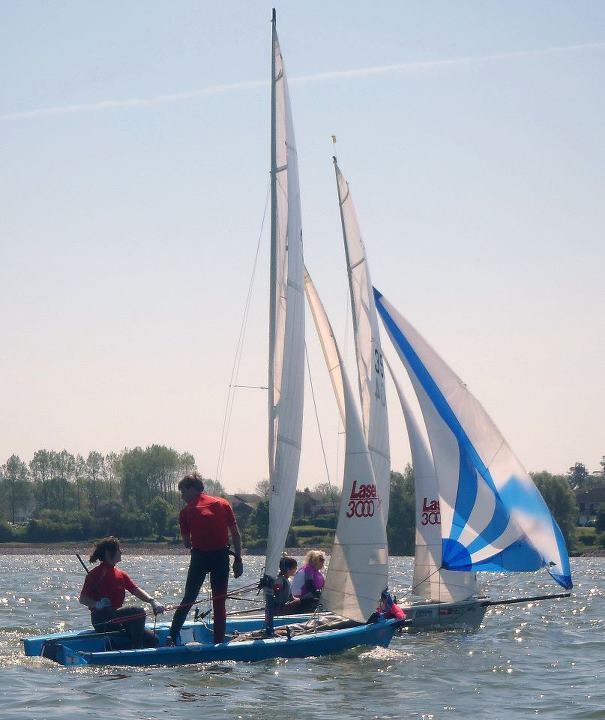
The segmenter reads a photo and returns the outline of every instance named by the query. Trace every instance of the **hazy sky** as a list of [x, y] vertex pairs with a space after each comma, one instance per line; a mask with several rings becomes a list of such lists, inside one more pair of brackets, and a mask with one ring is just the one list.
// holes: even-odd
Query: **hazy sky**
[[[214, 477], [231, 368], [267, 195], [269, 162], [270, 2], [35, 2], [0, 2], [0, 464], [14, 452], [27, 461], [39, 447], [83, 453], [160, 443], [193, 453], [203, 474]], [[476, 394], [528, 469], [562, 472], [577, 460], [594, 470], [605, 451], [605, 310], [604, 273], [605, 3], [599, 1], [278, 2], [278, 29], [290, 82], [299, 156], [306, 260], [349, 359], [352, 349], [346, 319], [347, 285], [333, 172], [331, 134], [336, 134], [340, 167], [350, 182], [376, 286], [406, 315]], [[228, 490], [249, 489], [266, 474], [266, 392], [240, 389], [236, 395], [221, 481]], [[239, 383], [266, 385], [268, 222], [264, 227]], [[308, 317], [309, 354], [331, 482], [339, 484], [339, 425], [331, 389]], [[307, 393], [300, 487], [327, 479], [310, 398]], [[397, 405], [390, 403], [393, 468], [402, 470], [410, 455]]]

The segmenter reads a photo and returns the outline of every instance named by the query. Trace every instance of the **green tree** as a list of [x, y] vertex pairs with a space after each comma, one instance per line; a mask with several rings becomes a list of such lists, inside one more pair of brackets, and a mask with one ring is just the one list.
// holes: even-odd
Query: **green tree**
[[14, 524], [18, 515], [26, 513], [31, 497], [30, 483], [28, 481], [28, 466], [17, 456], [13, 454], [2, 468], [1, 473], [3, 478], [2, 482], [4, 486], [4, 494], [8, 501], [9, 515], [10, 520]]
[[391, 472], [391, 483], [389, 513], [387, 528], [387, 533], [390, 553], [400, 555], [410, 555], [414, 553], [415, 539], [415, 510], [414, 477], [412, 468], [408, 463], [403, 474], [396, 472]]
[[223, 485], [219, 481], [208, 478], [204, 478], [203, 481], [204, 485], [204, 489], [207, 494], [218, 497], [226, 496], [226, 491]]
[[168, 502], [159, 496], [156, 496], [149, 505], [149, 513], [154, 529], [158, 536], [158, 539], [162, 537], [166, 530], [168, 520], [172, 509]]
[[602, 505], [599, 509], [596, 518], [596, 522], [595, 526], [597, 532], [605, 532], [605, 506]]
[[590, 478], [590, 474], [584, 464], [577, 461], [574, 466], [570, 467], [567, 476], [568, 481], [572, 488], [573, 489], [583, 488], [587, 483]]
[[340, 505], [341, 495], [342, 495], [341, 491], [334, 487], [328, 482], [318, 483], [313, 489], [313, 492], [320, 497], [320, 501], [325, 504], [331, 504], [333, 511], [337, 513]]
[[90, 501], [90, 506], [95, 513], [98, 507], [100, 495], [100, 485], [103, 475], [105, 463], [105, 459], [102, 454], [96, 451], [90, 451], [85, 462], [85, 472], [88, 485]]
[[48, 484], [52, 476], [52, 453], [47, 450], [37, 450], [34, 454], [29, 466], [32, 479], [36, 485], [36, 494], [38, 506], [45, 507], [49, 507], [49, 491]]
[[260, 496], [264, 500], [268, 500], [270, 491], [270, 483], [269, 479], [263, 478], [256, 483], [254, 487], [254, 493]]
[[269, 516], [269, 502], [266, 500], [261, 500], [251, 514], [246, 527], [247, 541], [259, 541], [266, 542], [268, 534]]
[[76, 494], [71, 484], [74, 480], [76, 466], [74, 456], [66, 450], [58, 452], [51, 452], [51, 468], [50, 495], [51, 500], [47, 505], [54, 509], [59, 509], [64, 512], [76, 506]]
[[568, 548], [571, 548], [576, 538], [576, 527], [578, 515], [578, 511], [574, 493], [570, 485], [568, 477], [560, 475], [553, 475], [546, 471], [530, 474], [560, 528]]

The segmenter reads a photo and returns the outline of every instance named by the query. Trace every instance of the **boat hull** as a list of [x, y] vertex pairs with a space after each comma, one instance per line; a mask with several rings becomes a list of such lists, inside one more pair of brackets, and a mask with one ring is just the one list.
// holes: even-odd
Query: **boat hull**
[[[213, 644], [210, 638], [210, 630], [202, 625], [191, 629], [192, 640], [186, 641], [188, 634], [184, 633], [185, 645], [132, 650], [109, 649], [108, 637], [96, 633], [74, 634], [69, 637], [50, 636], [40, 647], [40, 653], [33, 653], [34, 643], [25, 641], [26, 654], [41, 654], [63, 665], [140, 666], [178, 665], [225, 661], [255, 662], [275, 658], [300, 658], [338, 653], [360, 646], [387, 646], [401, 623], [397, 621], [389, 621], [331, 630], [313, 631], [298, 635], [250, 639], [235, 639], [219, 644]], [[158, 633], [161, 642], [166, 640], [163, 627]]]
[[407, 626], [409, 630], [445, 629], [455, 628], [476, 629], [481, 625], [486, 611], [485, 599], [471, 599], [452, 603], [440, 603], [420, 602], [403, 607], [408, 622]]

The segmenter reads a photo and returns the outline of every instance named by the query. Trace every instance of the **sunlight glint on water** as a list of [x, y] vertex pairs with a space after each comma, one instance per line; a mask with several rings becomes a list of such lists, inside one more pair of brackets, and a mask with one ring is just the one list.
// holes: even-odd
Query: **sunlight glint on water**
[[[20, 637], [87, 626], [88, 613], [77, 601], [83, 573], [75, 556], [0, 556], [0, 716], [5, 720], [40, 720], [94, 718], [98, 720], [118, 720], [209, 717], [253, 719], [287, 717], [293, 720], [312, 718], [486, 718], [493, 720], [532, 717], [599, 720], [605, 718], [604, 660], [605, 656], [605, 558], [583, 558], [571, 560], [575, 583], [574, 596], [568, 600], [495, 607], [488, 611], [483, 627], [477, 632], [418, 633], [395, 638], [389, 648], [356, 650], [337, 656], [300, 660], [278, 660], [253, 664], [221, 663], [188, 667], [71, 669], [57, 666], [47, 660], [23, 657]], [[142, 586], [168, 603], [179, 602], [186, 572], [186, 556], [127, 556], [121, 565]], [[483, 586], [494, 599], [559, 592], [544, 572], [525, 575], [483, 575]], [[401, 599], [411, 580], [411, 558], [391, 558], [391, 586]], [[257, 579], [262, 559], [249, 557], [241, 584]]]

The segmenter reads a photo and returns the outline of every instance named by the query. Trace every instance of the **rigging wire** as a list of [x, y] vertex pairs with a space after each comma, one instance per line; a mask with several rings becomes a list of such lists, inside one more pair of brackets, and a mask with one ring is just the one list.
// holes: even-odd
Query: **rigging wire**
[[334, 496], [334, 490], [331, 484], [327, 459], [319, 418], [316, 401], [309, 360], [307, 345], [305, 340], [305, 354], [307, 369], [315, 416], [323, 457], [327, 480], [330, 491], [330, 495], [334, 513], [337, 514]]
[[230, 378], [219, 448], [216, 473], [216, 481], [219, 483], [223, 467], [235, 397], [235, 392], [242, 356], [254, 282], [257, 267], [261, 241], [265, 223], [270, 194], [270, 182], [268, 182], [264, 208], [251, 275], [246, 298], [239, 334], [236, 345], [235, 355]]
[[[343, 363], [343, 371], [345, 371], [344, 364], [344, 359], [346, 356], [349, 339], [349, 322], [348, 322], [350, 306], [350, 297], [348, 289], [346, 295], [345, 320], [344, 332], [343, 351], [342, 361]], [[346, 434], [342, 420], [339, 413], [337, 424], [337, 432], [336, 455], [336, 474], [338, 478], [341, 475], [339, 467], [340, 463], [341, 436]]]

